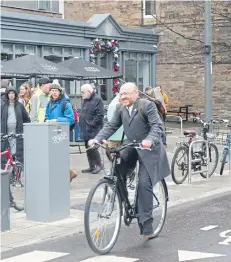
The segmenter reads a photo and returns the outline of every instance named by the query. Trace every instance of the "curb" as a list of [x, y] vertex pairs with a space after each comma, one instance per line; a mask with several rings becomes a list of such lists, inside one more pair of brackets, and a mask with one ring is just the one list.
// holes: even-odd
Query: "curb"
[[[73, 232], [73, 228], [65, 228], [65, 231], [65, 232], [57, 234], [59, 235], [54, 235], [35, 240], [36, 241], [30, 241], [30, 243], [26, 243], [23, 245], [12, 247], [2, 246], [3, 248], [7, 248], [7, 250], [2, 253], [7, 252], [13, 249], [20, 248], [27, 246], [44, 243], [44, 242], [52, 240], [56, 240], [60, 238], [76, 235], [84, 234], [84, 223], [78, 225], [76, 225], [77, 229], [77, 232]], [[191, 197], [172, 202], [171, 203], [171, 199], [168, 204], [168, 209], [170, 209], [184, 204], [193, 202], [197, 200], [205, 199], [211, 197], [217, 196], [224, 193], [231, 192], [231, 187], [227, 187], [220, 189], [216, 189], [206, 193], [199, 196]], [[66, 232], [66, 231], [70, 231], [68, 232]], [[73, 225], [75, 224], [74, 222]]]
[[207, 192], [199, 196], [191, 197], [183, 199], [182, 199], [178, 201], [171, 202], [171, 200], [169, 201], [168, 208], [170, 208], [178, 206], [182, 204], [193, 202], [197, 200], [204, 199], [215, 196], [229, 192], [231, 192], [231, 187], [225, 187], [227, 188], [217, 189], [213, 190], [209, 192]]

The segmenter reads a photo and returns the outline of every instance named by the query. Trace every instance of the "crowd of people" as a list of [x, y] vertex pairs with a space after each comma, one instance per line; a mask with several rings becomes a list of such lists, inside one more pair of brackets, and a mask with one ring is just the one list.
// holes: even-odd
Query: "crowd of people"
[[[88, 148], [88, 142], [96, 136], [103, 127], [104, 121], [104, 104], [102, 99], [96, 93], [91, 84], [84, 84], [81, 88], [81, 93], [83, 100], [80, 118], [78, 115], [77, 110], [72, 107], [70, 99], [60, 85], [57, 80], [53, 81], [49, 77], [44, 77], [39, 79], [37, 87], [34, 87], [31, 82], [27, 81], [20, 86], [19, 92], [12, 86], [10, 86], [10, 81], [6, 80], [2, 80], [1, 87], [1, 129], [3, 134], [16, 133], [23, 133], [23, 123], [34, 122], [34, 123], [49, 122], [68, 122], [71, 127], [79, 122], [80, 128], [80, 137], [85, 143], [85, 147]], [[145, 88], [146, 98], [153, 101], [158, 109], [160, 117], [164, 122], [167, 110], [168, 102], [168, 97], [161, 87], [152, 88], [152, 87]], [[103, 168], [100, 154], [97, 149], [87, 151], [88, 167], [81, 172], [84, 173], [89, 173], [98, 174]], [[23, 143], [22, 139], [18, 141], [12, 140], [10, 144], [13, 154], [16, 154], [19, 161], [23, 162]], [[122, 125], [109, 139], [109, 146], [119, 146], [124, 138]], [[107, 116], [108, 120], [111, 120], [117, 105], [120, 104], [120, 95], [118, 93], [108, 106]], [[71, 180], [77, 176], [75, 171], [71, 168], [70, 173]], [[162, 139], [165, 146], [167, 146], [165, 134], [163, 132]], [[7, 144], [2, 144], [2, 151], [6, 148]], [[2, 169], [5, 163], [3, 156]], [[139, 95], [142, 96], [141, 92]]]
[[[145, 93], [140, 92], [134, 83], [126, 83], [121, 86], [119, 92], [109, 105], [108, 110], [108, 122], [104, 125], [104, 104], [102, 98], [96, 93], [91, 84], [85, 84], [81, 86], [81, 93], [83, 101], [81, 112], [79, 119], [80, 129], [80, 137], [85, 143], [86, 148], [94, 144], [108, 140], [111, 146], [118, 146], [123, 143], [136, 141], [137, 143], [141, 143], [144, 148], [149, 148], [150, 151], [141, 151], [139, 152], [134, 149], [121, 151], [121, 163], [117, 166], [124, 177], [134, 170], [137, 160], [139, 161], [139, 173], [140, 175], [138, 189], [139, 200], [138, 202], [139, 216], [138, 218], [141, 232], [146, 238], [151, 238], [153, 234], [152, 221], [152, 187], [158, 182], [170, 174], [170, 170], [164, 145], [166, 146], [166, 138], [164, 124], [168, 103], [168, 97], [163, 91], [161, 87], [152, 88], [147, 86]], [[26, 82], [21, 85], [19, 95], [15, 88], [8, 83], [2, 84], [1, 93], [1, 130], [2, 134], [16, 133], [23, 133], [23, 124], [30, 122], [38, 123], [45, 122], [68, 122], [71, 130], [73, 129], [78, 118], [74, 112], [70, 99], [57, 81], [53, 81], [46, 77], [39, 79], [37, 88], [33, 88], [31, 82]], [[87, 151], [88, 167], [81, 172], [88, 173], [97, 174], [103, 169], [103, 165], [100, 154], [96, 146]], [[23, 143], [22, 139], [18, 141], [9, 141], [12, 154], [16, 154], [19, 161], [23, 162]], [[72, 168], [70, 171], [70, 181], [77, 176], [76, 172]], [[3, 151], [8, 145], [2, 143], [1, 150]], [[6, 160], [3, 156], [2, 161], [2, 166]], [[145, 99], [139, 97], [145, 94]]]

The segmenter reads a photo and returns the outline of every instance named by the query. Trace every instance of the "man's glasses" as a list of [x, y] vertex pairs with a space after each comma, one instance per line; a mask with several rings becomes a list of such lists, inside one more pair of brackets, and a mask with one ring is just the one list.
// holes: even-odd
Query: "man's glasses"
[[129, 96], [135, 93], [133, 92], [128, 93], [130, 92], [125, 92], [123, 93], [119, 93], [119, 95], [120, 97], [125, 96]]

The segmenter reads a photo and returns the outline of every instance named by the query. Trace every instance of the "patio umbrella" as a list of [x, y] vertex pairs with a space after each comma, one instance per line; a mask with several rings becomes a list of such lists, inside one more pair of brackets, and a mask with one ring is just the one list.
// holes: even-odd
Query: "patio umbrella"
[[111, 79], [123, 77], [123, 75], [116, 74], [115, 72], [111, 71], [108, 70], [100, 66], [89, 62], [85, 60], [81, 59], [77, 57], [75, 57], [59, 63], [59, 65], [61, 65], [77, 73], [81, 78], [85, 80], [92, 79]]
[[15, 59], [4, 62], [1, 63], [2, 67], [1, 68], [1, 76], [4, 77], [20, 77], [24, 76], [29, 78], [39, 76], [47, 76], [51, 78], [68, 79], [78, 79], [78, 74], [74, 72], [69, 69], [62, 66], [62, 65], [51, 62], [35, 54], [30, 54]]

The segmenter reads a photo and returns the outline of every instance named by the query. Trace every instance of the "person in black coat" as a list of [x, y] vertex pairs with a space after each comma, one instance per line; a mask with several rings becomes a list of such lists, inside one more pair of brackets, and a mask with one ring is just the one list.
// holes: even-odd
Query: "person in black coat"
[[[13, 87], [9, 87], [6, 92], [6, 102], [1, 104], [1, 134], [4, 135], [12, 133], [21, 134], [23, 133], [23, 123], [27, 123], [31, 121], [26, 110], [23, 104], [18, 101], [18, 95], [16, 89]], [[10, 141], [10, 143], [6, 142], [1, 142], [1, 151], [3, 151], [10, 146], [11, 150], [11, 153], [16, 155], [17, 159], [22, 163], [23, 163], [23, 139], [18, 137], [16, 141]], [[4, 169], [7, 160], [6, 156], [2, 156], [1, 161], [2, 169]]]
[[[89, 84], [84, 84], [81, 88], [81, 94], [84, 101], [82, 107], [80, 115], [80, 136], [85, 142], [85, 147], [88, 148], [88, 141], [96, 136], [103, 126], [104, 110], [104, 106], [102, 98], [97, 95], [94, 91], [92, 86]], [[102, 164], [100, 155], [98, 149], [94, 149], [87, 151], [87, 156], [89, 164], [89, 168], [82, 170], [82, 173], [91, 173], [95, 174], [99, 173], [102, 168]]]

